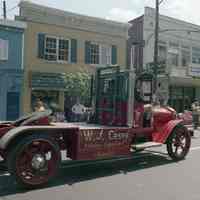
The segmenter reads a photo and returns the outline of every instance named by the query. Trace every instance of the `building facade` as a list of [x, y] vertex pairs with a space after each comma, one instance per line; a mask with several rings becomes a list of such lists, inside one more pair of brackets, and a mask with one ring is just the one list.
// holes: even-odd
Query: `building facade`
[[[159, 75], [160, 81], [158, 81], [158, 87], [165, 94], [169, 104], [174, 107], [180, 112], [186, 109], [190, 109], [191, 104], [195, 98], [200, 98], [200, 26], [199, 26], [166, 16], [160, 15], [159, 30], [158, 58], [159, 62], [159, 71], [163, 72]], [[133, 51], [132, 57], [134, 57], [132, 64], [134, 65], [138, 73], [151, 67], [153, 63], [154, 51], [154, 37], [155, 15], [155, 10], [152, 8], [146, 7], [143, 15], [129, 22], [132, 24], [129, 30], [129, 51], [132, 47]], [[131, 63], [131, 54], [129, 53], [129, 66]]]
[[16, 18], [27, 23], [27, 28], [25, 32], [25, 73], [23, 107], [23, 112], [30, 112], [35, 98], [45, 97], [47, 103], [54, 101], [59, 104], [62, 109], [64, 108], [64, 97], [65, 87], [62, 76], [64, 73], [79, 72], [93, 73], [96, 67], [99, 67], [109, 65], [115, 65], [126, 66], [127, 61], [126, 56], [128, 32], [129, 24], [120, 23], [97, 18], [72, 13], [27, 2], [20, 2], [20, 15]]
[[22, 22], [17, 21], [5, 20], [0, 20], [0, 86], [1, 84], [0, 91], [0, 120], [14, 120], [19, 117], [21, 109], [21, 93], [23, 78], [23, 72], [24, 66], [23, 67], [24, 34], [24, 29], [26, 28], [26, 24]]

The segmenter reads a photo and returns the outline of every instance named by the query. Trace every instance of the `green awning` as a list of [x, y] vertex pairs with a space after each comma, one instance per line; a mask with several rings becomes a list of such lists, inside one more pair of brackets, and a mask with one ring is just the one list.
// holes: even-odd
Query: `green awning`
[[63, 73], [52, 73], [36, 72], [32, 72], [31, 79], [31, 88], [34, 89], [42, 89], [61, 90], [65, 90], [65, 84], [66, 86], [65, 79], [65, 74]]

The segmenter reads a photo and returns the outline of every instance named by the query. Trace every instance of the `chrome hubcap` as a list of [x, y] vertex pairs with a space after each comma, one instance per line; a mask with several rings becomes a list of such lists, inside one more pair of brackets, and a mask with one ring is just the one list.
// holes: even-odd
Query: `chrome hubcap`
[[41, 169], [45, 167], [45, 163], [46, 163], [45, 157], [40, 154], [36, 154], [32, 159], [32, 160], [31, 164], [33, 169], [37, 170]]

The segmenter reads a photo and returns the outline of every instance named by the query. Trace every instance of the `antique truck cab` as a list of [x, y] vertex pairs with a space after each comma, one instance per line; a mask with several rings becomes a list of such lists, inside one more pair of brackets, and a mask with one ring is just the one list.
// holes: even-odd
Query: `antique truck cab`
[[129, 157], [134, 156], [135, 150], [143, 150], [150, 147], [166, 144], [168, 154], [172, 159], [177, 161], [185, 158], [190, 148], [190, 144], [191, 140], [189, 132], [180, 119], [177, 119], [175, 110], [166, 106], [160, 106], [151, 104], [152, 100], [152, 87], [153, 75], [148, 73], [143, 73], [137, 78], [132, 70], [124, 70], [117, 66], [102, 68], [97, 69], [92, 90], [93, 100], [93, 108], [94, 114], [90, 123], [50, 123], [50, 111], [28, 114], [14, 122], [0, 124], [0, 155], [4, 160], [9, 171], [16, 179], [18, 183], [26, 187], [32, 188], [41, 186], [54, 177], [59, 168], [59, 166], [62, 161], [61, 157], [63, 150], [65, 153], [65, 158], [69, 161], [82, 161], [113, 158], [118, 157]]
[[[167, 144], [167, 149], [170, 156], [174, 159], [182, 159], [188, 152], [190, 145], [190, 134], [185, 126], [183, 126], [183, 121], [177, 118], [176, 111], [172, 108], [168, 106], [163, 106], [153, 103], [153, 91], [152, 93], [154, 74], [145, 72], [138, 76], [134, 75], [134, 71], [120, 69], [119, 65], [114, 67], [98, 68], [96, 74], [94, 94], [95, 123], [110, 126], [123, 127], [128, 127], [133, 131], [134, 135], [132, 147], [135, 149], [143, 149], [154, 146], [158, 146], [163, 143]], [[174, 144], [174, 148], [167, 142], [171, 141], [175, 134], [174, 132], [178, 132], [186, 134], [185, 139], [183, 136], [182, 142], [180, 141]], [[183, 152], [178, 155], [178, 146], [183, 143], [185, 144], [185, 148], [181, 146]]]
[[147, 73], [145, 72], [136, 77], [133, 71], [129, 70], [120, 70], [120, 66], [111, 67], [101, 68], [97, 70], [93, 92], [94, 102], [93, 102], [95, 113], [95, 123], [104, 125], [117, 126], [127, 126], [133, 128], [152, 128], [155, 126], [161, 125], [168, 122], [168, 121], [176, 119], [176, 112], [174, 109], [167, 106], [161, 106], [152, 104], [152, 91], [153, 79], [154, 77], [152, 73]]

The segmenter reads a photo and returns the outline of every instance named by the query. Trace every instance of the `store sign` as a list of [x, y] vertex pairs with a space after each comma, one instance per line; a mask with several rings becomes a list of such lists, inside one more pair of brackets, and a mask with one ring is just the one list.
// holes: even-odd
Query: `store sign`
[[168, 53], [175, 54], [177, 54], [178, 56], [179, 52], [178, 49], [174, 49], [172, 48], [168, 50]]
[[200, 65], [196, 65], [195, 63], [195, 65], [193, 64], [189, 69], [189, 75], [195, 77], [200, 77]]
[[31, 79], [31, 87], [34, 88], [41, 89], [39, 88], [53, 89], [64, 90], [65, 88], [65, 78], [63, 74], [61, 73], [48, 73], [32, 72]]
[[127, 130], [111, 130], [95, 129], [91, 129], [89, 130], [81, 130], [80, 133], [80, 147], [81, 149], [90, 148], [102, 147], [102, 146], [106, 147], [107, 145], [110, 147], [116, 146], [125, 145], [129, 144], [130, 140], [130, 135]]
[[185, 68], [173, 67], [175, 68], [171, 68], [170, 72], [171, 76], [178, 77], [186, 77], [186, 69]]

